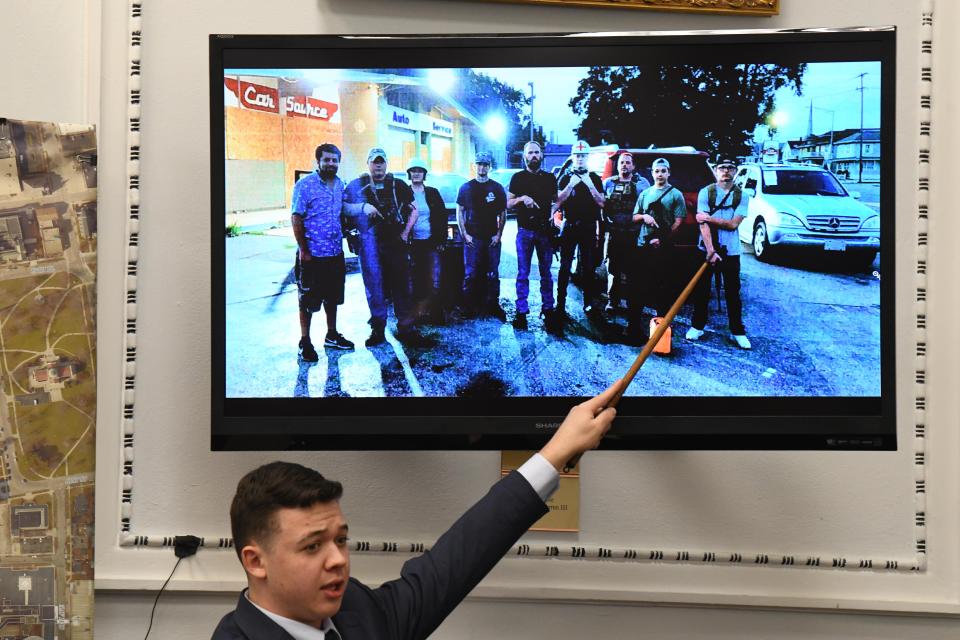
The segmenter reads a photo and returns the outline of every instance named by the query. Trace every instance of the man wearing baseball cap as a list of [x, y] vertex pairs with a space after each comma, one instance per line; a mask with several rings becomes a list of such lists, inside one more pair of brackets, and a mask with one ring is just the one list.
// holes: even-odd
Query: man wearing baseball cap
[[[729, 325], [732, 340], [742, 349], [750, 349], [752, 345], [747, 337], [742, 319], [742, 303], [740, 293], [740, 265], [741, 245], [737, 229], [747, 215], [748, 197], [732, 183], [738, 165], [730, 156], [721, 154], [717, 158], [714, 167], [716, 182], [699, 191], [696, 220], [700, 226], [701, 236], [697, 246], [706, 254], [705, 259], [723, 278]], [[692, 325], [686, 334], [686, 339], [695, 341], [703, 337], [708, 314], [708, 307], [712, 277], [701, 277], [694, 292], [694, 311]]]
[[488, 179], [492, 163], [492, 155], [486, 151], [479, 151], [475, 157], [477, 177], [461, 185], [457, 198], [457, 220], [464, 243], [464, 278], [463, 289], [465, 311], [469, 317], [487, 313], [503, 322], [507, 319], [499, 302], [500, 287], [499, 270], [501, 251], [501, 239], [506, 219], [506, 192], [498, 182]]
[[368, 171], [349, 183], [344, 196], [347, 203], [348, 220], [359, 232], [360, 242], [359, 253], [361, 272], [370, 314], [371, 335], [365, 342], [366, 347], [373, 347], [384, 343], [388, 312], [387, 293], [391, 294], [397, 323], [396, 339], [411, 346], [420, 346], [424, 339], [415, 331], [407, 241], [418, 216], [413, 194], [409, 186], [386, 171], [387, 154], [380, 146], [369, 149], [367, 159]]

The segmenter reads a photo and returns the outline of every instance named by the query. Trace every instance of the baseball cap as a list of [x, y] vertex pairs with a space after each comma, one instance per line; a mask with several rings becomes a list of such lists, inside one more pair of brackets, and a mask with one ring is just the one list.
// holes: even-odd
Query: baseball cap
[[481, 163], [492, 164], [493, 159], [491, 153], [487, 151], [478, 151], [475, 156], [475, 163]]
[[387, 159], [387, 155], [383, 148], [377, 147], [372, 147], [369, 151], [367, 157], [367, 162], [371, 162], [378, 157], [382, 158], [385, 160]]
[[730, 156], [726, 154], [718, 154], [715, 159], [714, 167], [728, 166], [737, 167], [738, 165], [737, 161]]

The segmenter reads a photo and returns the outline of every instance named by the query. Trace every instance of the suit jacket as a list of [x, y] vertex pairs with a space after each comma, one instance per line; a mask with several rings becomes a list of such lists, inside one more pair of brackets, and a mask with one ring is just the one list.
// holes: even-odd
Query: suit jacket
[[[346, 589], [340, 611], [332, 619], [344, 640], [418, 640], [428, 636], [495, 565], [526, 530], [547, 511], [546, 506], [524, 477], [514, 471], [495, 485], [442, 535], [431, 550], [406, 562], [401, 569], [401, 577], [373, 590], [351, 577]], [[293, 640], [284, 630], [263, 614], [241, 594], [236, 609], [224, 616], [214, 632], [212, 640]]]

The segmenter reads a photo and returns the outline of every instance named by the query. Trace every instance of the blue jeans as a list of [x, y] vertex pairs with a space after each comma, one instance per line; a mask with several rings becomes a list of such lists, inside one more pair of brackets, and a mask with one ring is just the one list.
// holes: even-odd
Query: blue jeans
[[516, 242], [518, 269], [516, 288], [517, 297], [516, 308], [517, 313], [529, 313], [528, 297], [529, 293], [529, 278], [533, 253], [536, 249], [539, 266], [540, 280], [540, 288], [542, 300], [542, 311], [551, 311], [554, 307], [553, 284], [551, 269], [551, 265], [553, 257], [553, 250], [549, 233], [545, 231], [533, 231], [519, 227]]
[[473, 245], [464, 243], [464, 278], [463, 289], [465, 306], [476, 310], [487, 309], [499, 304], [500, 287], [499, 270], [502, 243], [491, 246], [491, 237], [483, 237], [475, 235]]
[[385, 328], [387, 317], [387, 299], [388, 293], [392, 299], [399, 330], [411, 329], [414, 321], [411, 302], [411, 282], [407, 246], [399, 239], [399, 232], [382, 224], [362, 232], [360, 236], [361, 241], [359, 254], [362, 278], [371, 315], [370, 324], [375, 327]]

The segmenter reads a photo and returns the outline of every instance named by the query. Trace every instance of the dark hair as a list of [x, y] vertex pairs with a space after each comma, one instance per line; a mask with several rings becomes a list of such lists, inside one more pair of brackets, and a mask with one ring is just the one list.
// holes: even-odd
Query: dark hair
[[323, 143], [316, 148], [315, 152], [315, 156], [318, 163], [319, 163], [324, 152], [337, 155], [338, 161], [342, 155], [340, 149], [335, 145], [331, 143]]
[[339, 482], [328, 480], [316, 471], [295, 463], [277, 461], [262, 466], [247, 473], [239, 482], [230, 509], [231, 529], [236, 552], [239, 558], [242, 547], [255, 540], [265, 546], [276, 529], [275, 513], [282, 508], [306, 508], [316, 504], [339, 500], [342, 495], [342, 486]]

